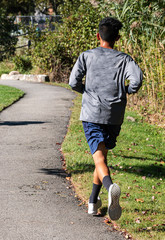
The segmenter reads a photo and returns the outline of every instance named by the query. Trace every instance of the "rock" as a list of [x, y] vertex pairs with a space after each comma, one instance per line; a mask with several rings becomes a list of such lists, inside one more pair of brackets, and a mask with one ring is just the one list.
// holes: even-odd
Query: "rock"
[[17, 71], [12, 71], [8, 74], [11, 75], [16, 75], [21, 74]]
[[29, 75], [23, 74], [2, 74], [1, 77], [2, 80], [18, 80], [23, 81], [38, 82], [48, 82], [49, 80], [49, 79], [48, 75], [37, 75], [27, 74]]

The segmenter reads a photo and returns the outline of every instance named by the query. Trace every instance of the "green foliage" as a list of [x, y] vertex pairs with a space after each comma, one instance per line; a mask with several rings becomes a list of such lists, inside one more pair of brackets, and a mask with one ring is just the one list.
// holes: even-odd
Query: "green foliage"
[[0, 76], [3, 74], [7, 74], [11, 72], [14, 68], [14, 64], [11, 62], [7, 61], [4, 61], [0, 62]]
[[148, 41], [158, 40], [163, 42], [165, 33], [164, 24], [165, 26], [165, 13], [164, 8], [165, 6], [164, 1], [133, 0], [119, 1], [112, 1], [100, 0], [98, 6], [98, 8], [102, 16], [107, 16], [111, 15], [117, 18], [122, 22], [124, 26], [123, 33], [126, 37], [128, 41], [132, 41], [134, 42], [138, 39], [140, 42], [141, 37], [145, 37], [145, 40]]
[[[89, 1], [83, 0], [74, 10], [74, 6], [71, 15], [63, 19], [63, 24], [56, 24], [56, 28], [55, 32], [50, 32], [48, 28], [44, 33], [43, 31], [41, 35], [38, 39], [35, 33], [30, 35], [35, 48], [32, 48], [31, 53], [34, 64], [37, 62], [38, 66], [43, 69], [56, 72], [61, 71], [65, 71], [71, 68], [76, 59], [81, 52], [90, 48], [96, 47], [97, 43], [96, 38], [97, 28], [100, 18], [99, 16]], [[68, 2], [67, 7], [64, 0], [64, 7], [62, 11], [67, 14], [68, 8], [72, 5]], [[29, 31], [33, 32], [32, 30]]]
[[26, 56], [15, 56], [13, 59], [13, 61], [15, 65], [15, 70], [17, 70], [21, 72], [22, 73], [23, 73], [32, 69], [32, 64], [30, 58]]
[[17, 15], [19, 13], [23, 14], [27, 14], [27, 15], [35, 11], [34, 10], [35, 5], [33, 0], [1, 0], [1, 6], [7, 10], [7, 15], [12, 15], [10, 14]]
[[17, 38], [11, 34], [15, 31], [16, 31], [16, 26], [14, 24], [14, 19], [11, 17], [7, 17], [7, 11], [6, 13], [5, 9], [0, 8], [0, 20], [1, 24], [0, 31], [0, 60], [2, 60], [2, 58], [14, 53], [16, 42], [17, 44]]
[[20, 14], [25, 15], [34, 14], [36, 8], [40, 10], [40, 12], [47, 13], [48, 7], [50, 7], [51, 6], [56, 14], [58, 14], [58, 12], [57, 10], [60, 4], [62, 4], [63, 1], [61, 0], [1, 0], [1, 6], [7, 8], [7, 13], [10, 14], [17, 15], [18, 13], [22, 13]]

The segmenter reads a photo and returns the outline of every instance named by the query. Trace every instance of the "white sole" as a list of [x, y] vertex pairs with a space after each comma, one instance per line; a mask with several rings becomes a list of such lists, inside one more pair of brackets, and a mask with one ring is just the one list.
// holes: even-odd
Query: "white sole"
[[121, 208], [119, 204], [119, 200], [121, 192], [120, 187], [116, 184], [112, 184], [109, 189], [108, 196], [109, 203], [108, 204], [108, 213], [111, 220], [118, 220], [120, 217], [122, 212]]

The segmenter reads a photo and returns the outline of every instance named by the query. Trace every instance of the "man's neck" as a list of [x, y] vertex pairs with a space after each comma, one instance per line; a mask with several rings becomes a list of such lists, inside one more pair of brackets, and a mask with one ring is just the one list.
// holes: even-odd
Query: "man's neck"
[[114, 45], [115, 44], [111, 42], [107, 42], [102, 40], [100, 42], [100, 47], [111, 49], [113, 49]]

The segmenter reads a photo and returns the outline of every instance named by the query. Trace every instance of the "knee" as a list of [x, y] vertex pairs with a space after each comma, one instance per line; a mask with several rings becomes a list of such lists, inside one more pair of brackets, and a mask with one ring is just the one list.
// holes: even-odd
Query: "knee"
[[103, 164], [107, 164], [107, 160], [103, 157], [99, 157], [101, 158], [94, 159], [95, 165], [96, 169], [98, 165]]

